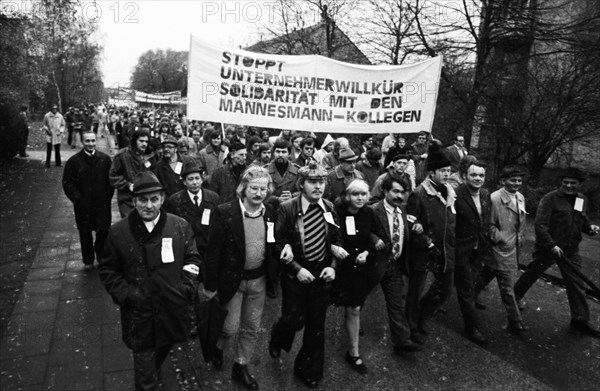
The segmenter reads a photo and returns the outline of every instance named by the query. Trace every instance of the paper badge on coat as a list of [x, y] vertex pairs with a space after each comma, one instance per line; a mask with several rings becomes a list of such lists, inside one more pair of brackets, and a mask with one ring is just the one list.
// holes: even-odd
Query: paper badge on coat
[[162, 240], [161, 251], [161, 259], [163, 263], [172, 263], [176, 260], [174, 260], [174, 255], [172, 245], [172, 238], [163, 238]]
[[274, 230], [274, 222], [267, 221], [269, 222], [265, 223], [267, 224], [267, 243], [275, 243]]

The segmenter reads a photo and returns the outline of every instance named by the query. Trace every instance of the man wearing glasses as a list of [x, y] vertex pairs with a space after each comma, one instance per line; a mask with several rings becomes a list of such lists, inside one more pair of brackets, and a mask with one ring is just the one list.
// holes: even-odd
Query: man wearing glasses
[[464, 145], [465, 140], [463, 135], [457, 135], [454, 140], [454, 144], [450, 146], [446, 149], [446, 155], [452, 164], [451, 168], [453, 173], [458, 171], [460, 161], [463, 157], [468, 155], [467, 150]]
[[248, 389], [255, 390], [259, 387], [254, 377], [250, 375], [248, 368], [260, 330], [260, 326], [266, 293], [266, 282], [275, 259], [273, 255], [275, 240], [274, 232], [275, 218], [273, 209], [269, 206], [265, 206], [264, 201], [272, 191], [272, 180], [266, 168], [251, 165], [242, 175], [240, 183], [236, 191], [238, 198], [217, 207], [210, 222], [206, 258], [206, 274], [204, 295], [209, 299], [218, 292], [220, 300], [227, 312], [221, 334], [217, 342], [217, 352], [212, 361], [214, 368], [221, 370], [223, 363], [223, 351], [236, 334], [238, 335], [234, 353], [234, 362], [232, 368], [232, 379]]

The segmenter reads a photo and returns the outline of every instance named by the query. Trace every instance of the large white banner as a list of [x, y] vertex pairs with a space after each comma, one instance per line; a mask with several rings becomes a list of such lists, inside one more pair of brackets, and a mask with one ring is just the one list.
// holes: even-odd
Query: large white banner
[[264, 127], [334, 133], [380, 133], [384, 132], [411, 133], [422, 131], [431, 131], [435, 110], [442, 62], [442, 57], [436, 57], [413, 65], [392, 66], [388, 65], [372, 66], [350, 64], [315, 55], [291, 56], [262, 54], [208, 43], [191, 36], [188, 75], [188, 117], [192, 119]]

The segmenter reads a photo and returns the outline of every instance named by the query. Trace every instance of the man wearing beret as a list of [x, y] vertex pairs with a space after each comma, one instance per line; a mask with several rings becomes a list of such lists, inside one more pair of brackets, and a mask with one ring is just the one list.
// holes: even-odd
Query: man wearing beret
[[[407, 318], [411, 331], [411, 339], [418, 343], [424, 343], [425, 337], [429, 332], [427, 322], [451, 294], [454, 275], [456, 211], [455, 206], [456, 194], [447, 181], [451, 172], [451, 163], [441, 151], [439, 142], [434, 139], [427, 153], [426, 169], [427, 176], [408, 198], [407, 207], [407, 220], [411, 226], [410, 244], [411, 254], [409, 258], [409, 280], [406, 304]], [[428, 272], [434, 273], [434, 280], [427, 292], [423, 295]]]
[[163, 185], [165, 189], [166, 197], [169, 197], [181, 190], [185, 187], [182, 181], [182, 175], [183, 166], [190, 162], [190, 158], [181, 155], [178, 151], [178, 142], [174, 136], [168, 135], [161, 144], [163, 151], [162, 158], [156, 166], [155, 172], [159, 180]]
[[393, 177], [395, 179], [404, 181], [410, 186], [405, 190], [412, 191], [412, 184], [410, 176], [406, 172], [406, 168], [408, 167], [410, 156], [402, 153], [397, 153], [390, 161], [389, 167], [386, 167], [387, 171], [380, 175], [375, 182], [371, 194], [372, 200], [376, 201], [381, 200], [385, 197], [382, 190], [381, 185], [384, 179], [389, 176]]
[[269, 350], [270, 355], [274, 358], [280, 357], [281, 349], [290, 352], [296, 332], [304, 327], [302, 346], [295, 359], [294, 368], [295, 374], [310, 388], [316, 388], [323, 376], [324, 354], [324, 331], [326, 311], [329, 303], [329, 282], [335, 279], [336, 258], [342, 260], [348, 256], [348, 252], [341, 247], [341, 238], [336, 220], [336, 215], [332, 203], [322, 198], [325, 190], [327, 172], [314, 161], [298, 171], [298, 188], [302, 191], [299, 195], [282, 203], [278, 209], [275, 232], [275, 238], [281, 251], [280, 258], [284, 268], [284, 274], [281, 279], [282, 297], [282, 315], [272, 329]]
[[196, 291], [198, 279], [200, 259], [197, 251], [191, 226], [183, 219], [167, 213], [161, 208], [164, 201], [164, 188], [152, 172], [143, 172], [134, 178], [133, 189], [135, 208], [129, 215], [112, 226], [104, 248], [99, 267], [99, 276], [106, 289], [120, 309], [123, 342], [133, 351], [135, 384], [135, 390], [158, 390], [160, 369], [174, 343], [185, 341], [189, 327], [188, 305]]
[[590, 318], [589, 309], [586, 299], [584, 283], [575, 271], [581, 271], [581, 257], [579, 253], [579, 244], [582, 239], [581, 233], [583, 232], [591, 236], [598, 235], [600, 228], [596, 225], [592, 225], [588, 218], [589, 201], [585, 195], [578, 191], [581, 184], [586, 178], [585, 173], [577, 168], [573, 167], [566, 170], [561, 179], [561, 187], [545, 195], [541, 200], [536, 214], [535, 225], [535, 245], [532, 262], [528, 265], [525, 273], [519, 278], [514, 289], [517, 300], [521, 300], [529, 289], [547, 268], [557, 263], [564, 281], [571, 312], [571, 328], [600, 339], [600, 331], [594, 328], [589, 322]]

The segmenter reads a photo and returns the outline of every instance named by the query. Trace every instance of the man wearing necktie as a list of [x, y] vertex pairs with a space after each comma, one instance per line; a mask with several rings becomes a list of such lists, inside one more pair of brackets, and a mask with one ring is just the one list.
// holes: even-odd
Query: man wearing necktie
[[336, 258], [342, 260], [348, 256], [348, 252], [341, 247], [342, 241], [333, 204], [323, 198], [327, 174], [324, 168], [311, 161], [308, 165], [299, 169], [297, 187], [302, 191], [299, 195], [282, 203], [278, 210], [275, 234], [278, 246], [282, 249], [279, 257], [284, 265], [285, 274], [281, 278], [282, 300], [282, 316], [272, 328], [269, 352], [273, 358], [280, 358], [281, 349], [290, 351], [296, 332], [304, 327], [302, 346], [295, 359], [294, 372], [308, 388], [316, 388], [323, 376], [324, 354], [324, 331], [326, 312], [329, 302], [330, 282], [335, 279]]
[[404, 275], [408, 273], [408, 247], [409, 231], [405, 213], [403, 213], [404, 203], [410, 188], [410, 183], [403, 178], [388, 176], [383, 179], [381, 186], [384, 197], [381, 201], [371, 206], [381, 227], [382, 237], [382, 242], [375, 245], [377, 251], [377, 260], [370, 276], [374, 284], [380, 283], [385, 297], [390, 329], [391, 339], [394, 353], [399, 354], [421, 350], [420, 346], [412, 342], [410, 330], [406, 318], [403, 294], [404, 290]]

